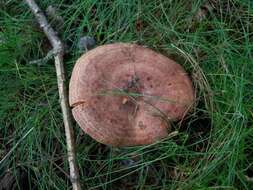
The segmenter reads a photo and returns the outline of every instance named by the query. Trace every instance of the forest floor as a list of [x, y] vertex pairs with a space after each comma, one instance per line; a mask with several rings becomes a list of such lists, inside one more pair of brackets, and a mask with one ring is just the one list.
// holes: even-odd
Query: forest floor
[[[190, 75], [197, 93], [197, 105], [193, 112], [188, 115], [186, 120], [174, 124], [173, 133], [167, 138], [152, 145], [119, 149], [103, 145], [93, 140], [75, 124], [76, 149], [81, 183], [84, 189], [155, 189], [242, 189], [247, 190], [253, 189], [253, 53], [253, 4], [251, 0], [212, 0], [206, 1], [196, 0], [192, 1], [184, 0], [131, 0], [114, 0], [110, 1], [98, 0], [47, 0], [37, 1], [42, 9], [46, 10], [49, 5], [54, 7], [56, 18], [48, 11], [48, 18], [66, 44], [68, 50], [65, 56], [65, 63], [68, 80], [76, 60], [83, 53], [78, 46], [78, 42], [83, 35], [95, 37], [97, 45], [119, 42], [130, 42], [146, 46], [173, 59], [183, 66]], [[24, 1], [8, 0], [0, 2], [0, 189], [69, 189], [71, 184], [69, 179], [65, 137], [61, 111], [60, 109], [54, 63], [52, 59], [37, 65], [29, 62], [45, 57], [51, 49], [50, 45]]]

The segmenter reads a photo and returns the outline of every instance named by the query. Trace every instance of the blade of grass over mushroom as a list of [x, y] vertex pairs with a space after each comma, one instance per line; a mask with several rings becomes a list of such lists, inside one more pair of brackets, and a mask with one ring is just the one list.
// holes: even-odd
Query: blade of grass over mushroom
[[[134, 93], [125, 92], [122, 90], [119, 91], [115, 90], [107, 90], [107, 91], [99, 93], [95, 96], [124, 96], [122, 97], [126, 96], [132, 100], [136, 106], [138, 106], [138, 102], [137, 102], [136, 98], [141, 97], [148, 98], [152, 100], [157, 100], [160, 102], [177, 105], [183, 106], [187, 106], [189, 104], [181, 102], [177, 102], [174, 100], [169, 100], [169, 99], [157, 96], [144, 94]], [[160, 109], [157, 106], [153, 105], [146, 100], [143, 100], [144, 104], [146, 104], [147, 105], [145, 109], [144, 110], [148, 111], [148, 108], [152, 108], [153, 112], [154, 110], [156, 114], [153, 113], [154, 116], [159, 116], [165, 121], [169, 124], [170, 123], [169, 119], [170, 117]], [[192, 105], [190, 105], [189, 107], [189, 111], [191, 109]], [[122, 102], [123, 104], [125, 103], [123, 102]], [[83, 103], [85, 103], [84, 101]], [[81, 103], [82, 105], [82, 102]]]
[[[85, 190], [101, 185], [96, 189], [213, 189], [239, 189], [252, 190], [252, 183], [246, 179], [252, 178], [253, 148], [253, 121], [252, 117], [253, 95], [252, 35], [253, 11], [252, 4], [247, 1], [231, 0], [217, 1], [189, 1], [185, 0], [173, 1], [162, 0], [148, 1], [130, 1], [74, 0], [70, 2], [65, 0], [45, 1], [39, 1], [44, 11], [51, 4], [59, 10], [59, 14], [65, 21], [59, 34], [63, 40], [68, 44], [69, 50], [65, 57], [67, 70], [70, 75], [77, 58], [81, 56], [77, 43], [82, 36], [91, 36], [95, 38], [98, 45], [119, 42], [134, 42], [146, 46], [171, 58], [181, 64], [191, 76], [196, 87], [200, 89], [196, 93], [197, 107], [187, 117], [187, 122], [178, 123], [174, 124], [178, 134], [172, 138], [164, 139], [152, 145], [117, 149], [102, 145], [94, 141], [86, 135], [76, 126], [77, 160], [81, 169], [80, 176]], [[27, 64], [32, 60], [37, 60], [46, 56], [50, 48], [48, 42], [28, 12], [24, 3], [16, 0], [0, 1], [0, 129], [0, 160], [9, 152], [26, 132], [26, 126], [34, 127], [33, 131], [20, 143], [12, 153], [10, 159], [6, 159], [0, 170], [0, 185], [6, 172], [10, 171], [17, 179], [22, 177], [15, 172], [20, 168], [28, 174], [23, 181], [30, 181], [31, 185], [27, 189], [69, 189], [71, 185], [69, 180], [63, 173], [68, 171], [66, 154], [63, 152], [66, 148], [59, 105], [52, 59], [40, 66]], [[200, 21], [196, 16], [200, 10], [206, 7], [206, 2], [210, 3], [212, 7]], [[208, 86], [203, 85], [203, 76], [207, 79]], [[194, 75], [194, 69], [199, 75]], [[207, 92], [211, 92], [211, 97], [209, 97]], [[136, 169], [135, 173], [129, 173]], [[193, 63], [189, 56], [193, 58]]]
[[162, 102], [166, 102], [174, 104], [183, 105], [187, 105], [187, 104], [182, 102], [178, 102], [174, 100], [166, 98], [166, 97], [151, 95], [144, 93], [140, 93], [126, 92], [122, 90], [116, 90], [112, 89], [114, 90], [105, 90], [99, 93], [93, 95], [96, 96], [126, 96], [130, 98], [131, 97], [135, 98], [140, 97], [145, 97], [151, 99], [157, 100]]

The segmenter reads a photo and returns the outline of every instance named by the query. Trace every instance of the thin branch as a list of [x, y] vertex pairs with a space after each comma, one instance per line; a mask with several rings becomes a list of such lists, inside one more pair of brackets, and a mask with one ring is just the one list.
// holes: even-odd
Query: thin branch
[[68, 100], [68, 96], [66, 87], [65, 82], [66, 82], [63, 62], [64, 48], [63, 44], [57, 35], [57, 34], [50, 25], [47, 20], [43, 13], [34, 0], [24, 0], [28, 5], [32, 11], [37, 21], [52, 45], [54, 53], [55, 64], [59, 94], [60, 101], [63, 117], [67, 146], [68, 159], [70, 171], [70, 179], [72, 183], [73, 190], [80, 190], [81, 188], [79, 178], [79, 173], [78, 168], [76, 162], [74, 144], [73, 131], [73, 127], [70, 109]]
[[40, 59], [34, 60], [29, 62], [29, 64], [34, 64], [39, 65], [37, 66], [43, 65], [48, 62], [52, 57], [53, 59], [54, 54], [54, 50], [53, 49], [49, 51], [46, 56]]

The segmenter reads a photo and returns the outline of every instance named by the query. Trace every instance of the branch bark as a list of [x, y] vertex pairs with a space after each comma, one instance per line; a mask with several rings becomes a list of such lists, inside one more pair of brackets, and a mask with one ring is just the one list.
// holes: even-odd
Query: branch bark
[[48, 22], [44, 14], [38, 6], [34, 0], [24, 0], [28, 5], [33, 13], [37, 21], [52, 45], [54, 53], [55, 65], [57, 77], [57, 81], [59, 93], [60, 102], [62, 111], [66, 137], [67, 149], [68, 159], [70, 171], [70, 179], [72, 183], [73, 190], [80, 190], [81, 188], [79, 178], [79, 173], [78, 168], [76, 162], [74, 144], [73, 131], [73, 127], [70, 109], [68, 100], [68, 96], [66, 87], [65, 82], [66, 82], [63, 62], [64, 48], [63, 44], [57, 34]]
[[54, 54], [54, 50], [53, 49], [49, 51], [46, 56], [40, 59], [34, 60], [29, 62], [29, 64], [37, 64], [38, 66], [42, 65], [46, 63], [52, 58], [53, 58]]

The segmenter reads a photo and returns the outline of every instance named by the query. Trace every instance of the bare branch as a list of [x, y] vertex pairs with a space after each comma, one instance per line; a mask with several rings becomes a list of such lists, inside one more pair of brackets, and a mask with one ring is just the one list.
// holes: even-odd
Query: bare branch
[[54, 50], [53, 49], [49, 51], [46, 56], [40, 59], [34, 60], [29, 62], [29, 64], [35, 64], [39, 66], [44, 64], [50, 60], [52, 57], [53, 59], [54, 54]]
[[56, 71], [60, 102], [63, 115], [63, 119], [65, 128], [65, 132], [67, 145], [68, 160], [70, 169], [70, 179], [72, 183], [73, 190], [80, 190], [81, 188], [79, 178], [79, 173], [78, 168], [76, 162], [74, 144], [73, 131], [73, 127], [70, 109], [68, 100], [68, 96], [66, 87], [65, 82], [66, 82], [63, 61], [64, 49], [63, 44], [52, 27], [51, 27], [43, 13], [34, 0], [24, 0], [28, 5], [32, 11], [40, 26], [43, 30], [50, 42], [53, 47]]
[[44, 14], [40, 8], [38, 6], [34, 0], [25, 0], [27, 4], [28, 4], [36, 19], [40, 26], [43, 30], [45, 34], [49, 40], [51, 44], [56, 52], [54, 53], [56, 53], [59, 51], [63, 52], [62, 48], [63, 48], [61, 41], [54, 30], [50, 25], [47, 20]]

